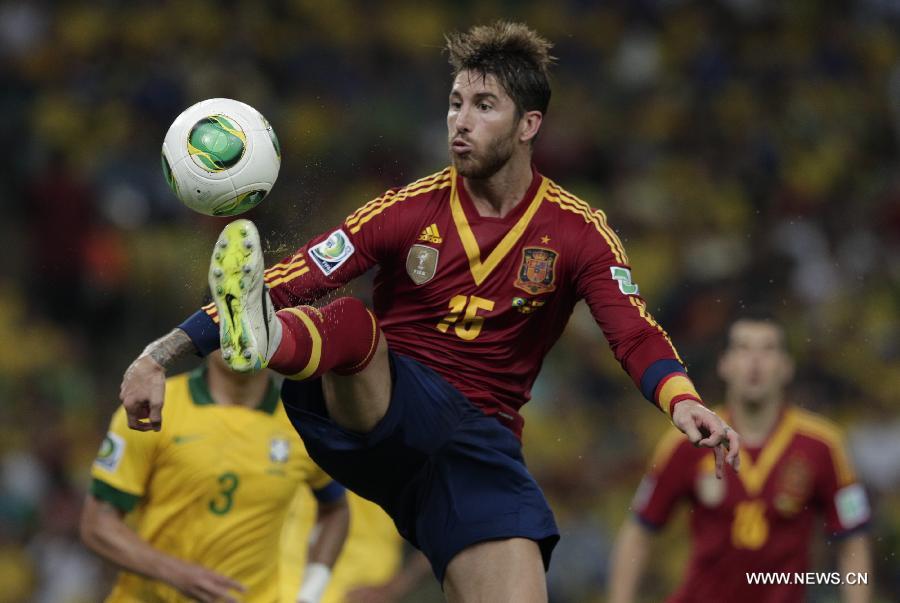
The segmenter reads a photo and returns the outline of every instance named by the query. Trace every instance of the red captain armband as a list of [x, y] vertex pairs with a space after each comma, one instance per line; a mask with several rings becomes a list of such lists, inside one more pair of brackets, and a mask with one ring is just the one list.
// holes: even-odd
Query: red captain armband
[[677, 372], [664, 377], [658, 384], [654, 394], [655, 401], [661, 409], [668, 414], [671, 419], [675, 406], [681, 401], [690, 399], [702, 404], [702, 400], [700, 396], [697, 392], [692, 382], [684, 373]]

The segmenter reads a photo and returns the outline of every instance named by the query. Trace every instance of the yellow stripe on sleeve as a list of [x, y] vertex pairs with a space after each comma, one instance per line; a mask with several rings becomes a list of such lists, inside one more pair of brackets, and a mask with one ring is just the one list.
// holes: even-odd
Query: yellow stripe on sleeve
[[302, 252], [297, 252], [294, 256], [284, 261], [277, 263], [264, 271], [264, 278], [269, 279], [280, 276], [305, 263]]
[[617, 234], [609, 227], [605, 213], [601, 210], [591, 207], [588, 203], [566, 191], [557, 185], [553, 185], [553, 190], [559, 195], [560, 199], [564, 199], [590, 216], [610, 245], [617, 259], [620, 263], [627, 264], [628, 262], [624, 248]]
[[660, 407], [666, 414], [670, 414], [671, 405], [674, 398], [687, 394], [692, 396], [701, 401], [701, 399], [692, 382], [689, 378], [683, 375], [673, 375], [665, 380], [662, 387], [659, 392], [657, 401]]
[[352, 234], [358, 233], [362, 226], [391, 206], [398, 202], [424, 194], [432, 191], [450, 187], [452, 183], [450, 179], [446, 178], [423, 188], [411, 189], [404, 189], [389, 198], [386, 197], [384, 202], [375, 207], [368, 213], [351, 222], [348, 220], [346, 224]]
[[274, 268], [265, 271], [264, 277], [269, 280], [280, 277], [292, 271], [305, 265], [305, 260], [299, 260], [287, 265]]
[[270, 280], [276, 278], [283, 276], [288, 273], [293, 271], [306, 265], [305, 260], [299, 259], [285, 266], [271, 269], [265, 272], [265, 277]]
[[386, 198], [406, 189], [414, 188], [419, 186], [433, 183], [434, 181], [447, 173], [449, 168], [446, 168], [440, 172], [426, 176], [398, 190], [393, 189], [388, 191], [383, 195], [373, 199], [358, 209], [349, 216], [346, 221], [347, 224], [354, 223], [359, 219], [361, 215], [372, 209], [380, 202]]
[[390, 190], [383, 195], [372, 200], [357, 210], [346, 219], [345, 224], [353, 232], [357, 232], [360, 226], [391, 205], [400, 200], [434, 190], [434, 185], [449, 179], [450, 169], [446, 168], [445, 170], [418, 180], [398, 190]]
[[279, 278], [276, 278], [267, 284], [271, 288], [287, 283], [309, 272], [309, 268], [304, 264], [297, 268], [294, 272], [291, 272]]
[[847, 453], [845, 441], [841, 429], [836, 425], [827, 419], [806, 411], [795, 409], [796, 416], [797, 432], [811, 437], [824, 443], [829, 449], [837, 478], [839, 487], [843, 487], [856, 481], [855, 473]]
[[615, 243], [623, 259], [623, 263], [628, 263], [628, 257], [621, 240], [612, 228], [608, 224], [605, 212], [598, 209], [594, 213], [598, 216], [603, 227]]
[[629, 295], [628, 298], [631, 304], [638, 309], [640, 316], [661, 333], [671, 348], [677, 359], [682, 365], [685, 365], [677, 351], [668, 334], [646, 310], [646, 303], [632, 295]]
[[553, 188], [551, 194], [548, 194], [546, 198], [566, 210], [579, 215], [583, 217], [586, 223], [592, 224], [605, 240], [617, 262], [621, 264], [627, 264], [627, 258], [616, 235], [605, 224], [605, 215], [601, 221], [601, 212], [599, 213], [591, 210], [590, 206], [581, 206], [561, 194], [563, 191], [557, 188]]

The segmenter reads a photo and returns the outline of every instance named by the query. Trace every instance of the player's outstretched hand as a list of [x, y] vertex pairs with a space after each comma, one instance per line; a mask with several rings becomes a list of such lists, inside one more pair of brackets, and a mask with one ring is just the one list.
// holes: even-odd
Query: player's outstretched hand
[[674, 410], [672, 419], [675, 426], [682, 431], [695, 446], [714, 448], [716, 475], [721, 480], [725, 461], [737, 471], [740, 467], [740, 438], [737, 432], [730, 427], [716, 414], [701, 404], [692, 400], [683, 400], [677, 404]]
[[149, 355], [143, 354], [135, 359], [125, 372], [120, 389], [120, 398], [127, 414], [128, 426], [132, 429], [140, 431], [157, 431], [161, 430], [162, 410], [165, 387], [165, 369]]
[[242, 584], [199, 565], [182, 562], [177, 567], [168, 580], [170, 584], [191, 599], [207, 603], [238, 603], [238, 599], [233, 596], [233, 591], [240, 593], [246, 592]]

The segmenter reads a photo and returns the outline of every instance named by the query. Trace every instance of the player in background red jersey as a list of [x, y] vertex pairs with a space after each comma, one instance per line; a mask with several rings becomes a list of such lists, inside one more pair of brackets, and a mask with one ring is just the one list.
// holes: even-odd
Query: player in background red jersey
[[[671, 433], [661, 440], [634, 500], [634, 517], [628, 519], [621, 530], [613, 557], [610, 578], [610, 602], [629, 603], [638, 600], [638, 587], [650, 552], [653, 534], [664, 526], [675, 506], [684, 501], [690, 504], [691, 557], [684, 581], [668, 601], [672, 603], [727, 601], [731, 603], [793, 603], [804, 600], [804, 584], [793, 575], [809, 570], [809, 546], [815, 531], [824, 529], [829, 541], [836, 544], [841, 581], [850, 573], [866, 573], [872, 582], [869, 541], [864, 529], [869, 519], [869, 507], [864, 489], [856, 481], [840, 428], [823, 418], [789, 404], [784, 391], [794, 373], [794, 363], [786, 349], [785, 334], [781, 326], [766, 315], [748, 315], [731, 325], [727, 346], [719, 362], [719, 373], [726, 385], [726, 416], [742, 435], [742, 473], [727, 472], [724, 480], [713, 477], [713, 460], [706, 450], [696, 448]], [[870, 600], [869, 586], [844, 583], [841, 587], [844, 602], [862, 603]], [[789, 573], [788, 584], [751, 584], [747, 573]]]
[[[549, 507], [521, 456], [519, 407], [526, 402], [543, 358], [561, 332], [576, 301], [586, 300], [621, 364], [640, 388], [695, 444], [714, 448], [719, 472], [725, 460], [737, 466], [739, 439], [718, 417], [703, 406], [663, 329], [651, 318], [632, 278], [625, 251], [603, 215], [541, 175], [531, 163], [533, 145], [549, 103], [549, 43], [521, 24], [496, 23], [447, 38], [454, 75], [446, 120], [452, 167], [380, 196], [263, 274], [258, 232], [243, 219], [226, 226], [213, 254], [209, 279], [215, 305], [197, 313], [172, 333], [150, 345], [125, 373], [121, 395], [133, 429], [159, 429], [164, 368], [186, 352], [207, 353], [218, 345], [234, 370], [254, 370], [265, 365], [288, 376], [281, 395], [288, 413], [316, 462], [346, 487], [381, 505], [393, 518], [401, 534], [425, 553], [451, 601], [546, 601], [545, 570], [559, 535]], [[373, 313], [358, 300], [346, 297], [319, 308], [305, 306], [377, 264]]]

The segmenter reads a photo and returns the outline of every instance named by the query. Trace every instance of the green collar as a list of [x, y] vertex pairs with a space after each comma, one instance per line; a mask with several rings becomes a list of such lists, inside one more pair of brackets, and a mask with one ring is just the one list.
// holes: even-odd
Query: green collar
[[[204, 363], [189, 374], [188, 382], [190, 394], [194, 404], [199, 406], [215, 404], [210, 392], [206, 379], [207, 365]], [[272, 414], [275, 412], [279, 398], [279, 391], [275, 384], [274, 380], [270, 378], [268, 389], [262, 401], [256, 409], [260, 411]]]

